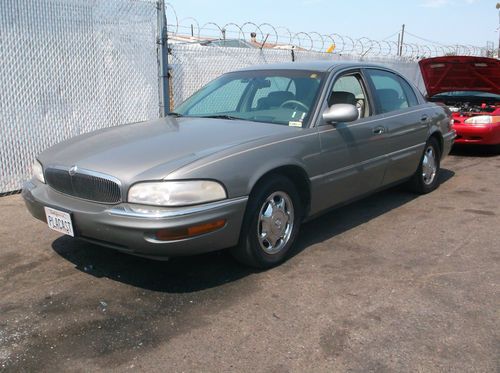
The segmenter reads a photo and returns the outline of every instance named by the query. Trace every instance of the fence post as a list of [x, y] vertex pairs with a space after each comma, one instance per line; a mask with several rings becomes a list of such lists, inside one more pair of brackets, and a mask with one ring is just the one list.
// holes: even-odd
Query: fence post
[[158, 37], [157, 41], [158, 47], [157, 51], [158, 59], [158, 73], [159, 95], [159, 113], [160, 117], [166, 116], [170, 111], [169, 83], [168, 72], [168, 43], [167, 24], [165, 8], [165, 0], [157, 0], [157, 31]]

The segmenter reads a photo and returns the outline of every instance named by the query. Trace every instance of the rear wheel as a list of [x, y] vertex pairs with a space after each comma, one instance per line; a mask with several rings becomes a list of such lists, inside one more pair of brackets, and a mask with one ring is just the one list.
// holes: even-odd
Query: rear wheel
[[243, 264], [259, 268], [269, 268], [277, 265], [284, 261], [297, 236], [301, 219], [301, 205], [299, 196], [295, 186], [288, 178], [280, 175], [270, 175], [267, 179], [260, 183], [251, 194], [244, 220], [239, 245], [231, 250], [232, 255]]
[[412, 191], [421, 194], [425, 194], [434, 190], [438, 187], [441, 155], [439, 144], [436, 138], [431, 137], [427, 142], [417, 171], [409, 181], [409, 186]]

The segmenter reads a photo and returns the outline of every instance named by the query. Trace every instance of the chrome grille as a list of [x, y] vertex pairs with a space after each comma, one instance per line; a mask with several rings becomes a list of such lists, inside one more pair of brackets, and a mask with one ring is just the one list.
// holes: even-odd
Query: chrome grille
[[66, 170], [54, 168], [46, 168], [44, 173], [47, 184], [59, 192], [79, 198], [102, 203], [117, 203], [121, 201], [121, 193], [119, 184], [109, 179], [85, 173], [78, 172], [72, 175]]

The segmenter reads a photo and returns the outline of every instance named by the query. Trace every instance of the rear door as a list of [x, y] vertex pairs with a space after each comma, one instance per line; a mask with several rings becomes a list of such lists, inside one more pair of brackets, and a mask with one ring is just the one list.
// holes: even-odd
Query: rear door
[[413, 89], [404, 78], [392, 72], [380, 69], [370, 68], [365, 71], [375, 104], [373, 119], [385, 130], [384, 139], [384, 152], [387, 156], [388, 166], [381, 185], [386, 185], [400, 180], [413, 174], [416, 170], [424, 147], [431, 118], [424, 106], [420, 104]]

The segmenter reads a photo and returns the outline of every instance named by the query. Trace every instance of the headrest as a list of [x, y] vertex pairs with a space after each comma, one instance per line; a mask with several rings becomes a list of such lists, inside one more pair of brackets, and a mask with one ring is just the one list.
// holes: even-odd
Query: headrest
[[294, 99], [295, 97], [293, 93], [288, 91], [275, 91], [270, 93], [269, 92], [268, 98], [274, 101], [280, 101], [285, 102], [283, 101]]

